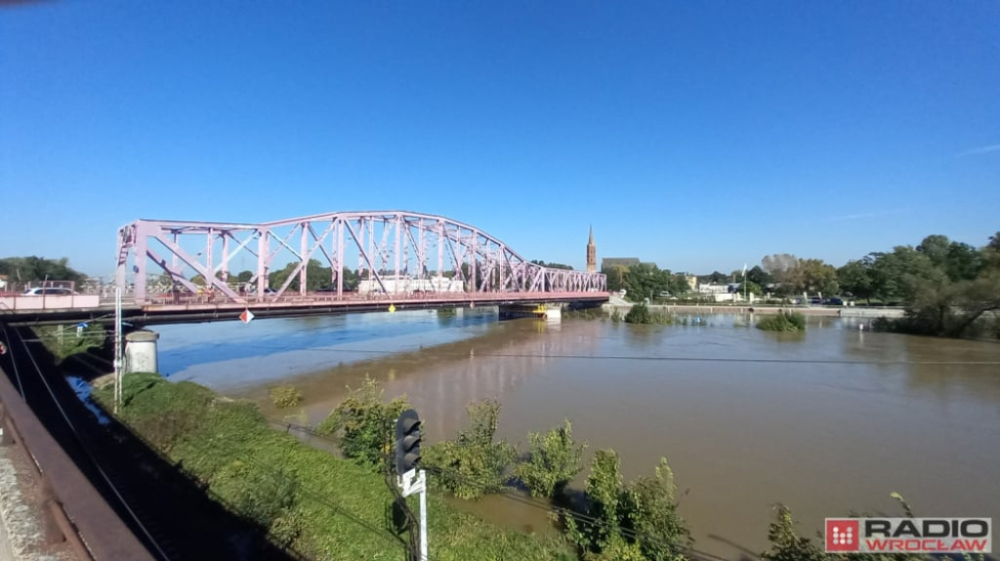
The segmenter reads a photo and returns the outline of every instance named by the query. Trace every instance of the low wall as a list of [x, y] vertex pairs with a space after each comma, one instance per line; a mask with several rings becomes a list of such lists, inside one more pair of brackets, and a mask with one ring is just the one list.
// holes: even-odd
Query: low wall
[[0, 312], [7, 311], [36, 310], [54, 310], [88, 308], [97, 308], [100, 304], [100, 295], [84, 294], [86, 295], [54, 295], [6, 296], [0, 297]]
[[[781, 311], [791, 311], [809, 316], [874, 318], [881, 317], [896, 318], [903, 317], [905, 311], [901, 308], [869, 308], [847, 307], [790, 307], [751, 305], [707, 305], [648, 305], [649, 310], [671, 313], [690, 314], [745, 314], [749, 313], [762, 314], [775, 314]], [[616, 304], [603, 304], [602, 309], [608, 313], [618, 311], [623, 314], [629, 311], [631, 304]]]

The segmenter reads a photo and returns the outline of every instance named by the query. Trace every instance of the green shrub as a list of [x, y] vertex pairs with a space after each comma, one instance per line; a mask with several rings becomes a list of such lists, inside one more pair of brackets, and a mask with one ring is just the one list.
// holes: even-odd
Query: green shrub
[[672, 323], [673, 319], [671, 315], [663, 312], [652, 312], [645, 303], [638, 303], [633, 305], [624, 318], [625, 323], [642, 324], [653, 324], [668, 325]]
[[409, 407], [406, 396], [400, 396], [387, 403], [383, 402], [383, 392], [377, 381], [367, 377], [360, 387], [349, 391], [348, 395], [317, 428], [317, 432], [326, 435], [339, 436], [341, 452], [347, 457], [356, 459], [365, 464], [377, 466], [386, 458], [394, 439], [394, 425], [401, 412]]
[[665, 458], [661, 460], [654, 477], [643, 477], [628, 485], [623, 485], [618, 455], [611, 449], [597, 451], [587, 482], [585, 497], [585, 518], [567, 517], [564, 521], [570, 539], [585, 559], [634, 559], [638, 561], [684, 561], [683, 551], [689, 544], [689, 535], [682, 519], [677, 512], [673, 476]]
[[300, 403], [302, 398], [301, 393], [298, 389], [292, 386], [279, 386], [271, 389], [269, 394], [274, 405], [280, 408], [292, 407]]
[[499, 401], [490, 399], [471, 404], [467, 409], [470, 421], [469, 429], [459, 432], [457, 439], [440, 442], [425, 449], [423, 453], [423, 463], [436, 473], [432, 481], [464, 499], [476, 499], [485, 495], [502, 491], [509, 479], [508, 470], [516, 455], [516, 449], [504, 440], [494, 442], [500, 408]]
[[763, 318], [757, 323], [757, 328], [768, 331], [785, 332], [805, 331], [806, 327], [806, 322], [805, 317], [801, 313], [780, 311], [777, 314]]
[[572, 427], [569, 420], [565, 420], [563, 426], [553, 428], [546, 433], [529, 433], [530, 453], [528, 460], [520, 463], [515, 468], [515, 474], [529, 489], [532, 495], [543, 497], [553, 497], [561, 493], [564, 488], [581, 471], [581, 458], [587, 444], [576, 446], [572, 437]]

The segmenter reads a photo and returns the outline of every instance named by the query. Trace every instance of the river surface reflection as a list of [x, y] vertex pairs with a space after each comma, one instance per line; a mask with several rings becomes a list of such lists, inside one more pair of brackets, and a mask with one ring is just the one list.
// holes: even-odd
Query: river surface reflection
[[[495, 322], [491, 314], [468, 314], [459, 318], [424, 312], [297, 320], [161, 328], [161, 365], [173, 379], [191, 379], [228, 394], [258, 401], [269, 416], [291, 416], [302, 422], [318, 423], [367, 374], [383, 382], [388, 397], [405, 393], [424, 418], [429, 441], [450, 437], [465, 423], [465, 406], [472, 401], [496, 396], [503, 404], [498, 435], [524, 445], [528, 431], [546, 429], [570, 417], [576, 437], [590, 442], [590, 449], [613, 448], [620, 453], [625, 477], [651, 473], [659, 458], [666, 455], [676, 475], [682, 511], [692, 530], [697, 549], [732, 560], [763, 551], [775, 502], [791, 506], [804, 534], [815, 535], [825, 517], [846, 515], [853, 511], [902, 513], [889, 493], [898, 492], [923, 516], [991, 516], [1000, 523], [1000, 345], [867, 332], [848, 320], [813, 317], [806, 335], [777, 335], [745, 327], [748, 318], [707, 315], [698, 325], [655, 327], [566, 319], [559, 325], [529, 320]], [[545, 528], [545, 511], [496, 497], [465, 507], [511, 526], [538, 531]], [[276, 412], [267, 399], [267, 388], [279, 382], [295, 384], [305, 396], [301, 409]], [[992, 364], [944, 365], [955, 362]]]

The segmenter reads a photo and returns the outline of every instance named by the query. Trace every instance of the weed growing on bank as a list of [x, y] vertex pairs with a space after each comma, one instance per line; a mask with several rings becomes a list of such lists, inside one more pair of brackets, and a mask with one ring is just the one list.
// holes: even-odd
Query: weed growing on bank
[[302, 398], [301, 393], [298, 389], [292, 386], [278, 386], [270, 390], [269, 394], [273, 404], [279, 408], [284, 408], [293, 407], [299, 404]]

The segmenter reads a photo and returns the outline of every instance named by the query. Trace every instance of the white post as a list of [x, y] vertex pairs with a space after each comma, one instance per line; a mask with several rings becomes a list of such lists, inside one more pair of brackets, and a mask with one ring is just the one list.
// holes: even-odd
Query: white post
[[399, 476], [398, 483], [402, 490], [403, 497], [406, 497], [416, 492], [420, 494], [419, 500], [420, 514], [419, 524], [420, 546], [420, 561], [428, 561], [427, 516], [427, 504], [426, 495], [427, 491], [426, 472], [423, 470], [411, 470], [402, 476]]
[[420, 495], [419, 499], [420, 505], [420, 561], [428, 561], [427, 518], [427, 497], [426, 472], [420, 469], [419, 475]]
[[114, 353], [114, 377], [115, 381], [114, 404], [114, 412], [117, 416], [119, 409], [119, 404], [121, 400], [122, 390], [122, 354], [123, 356], [122, 334], [121, 287], [116, 287], [115, 292], [115, 330]]

